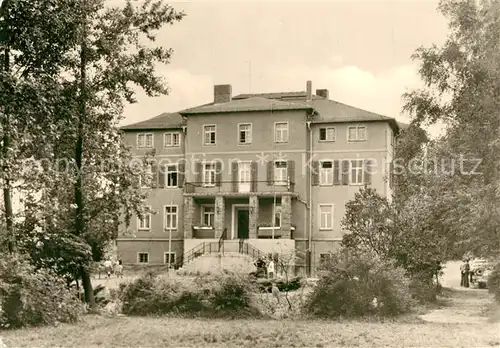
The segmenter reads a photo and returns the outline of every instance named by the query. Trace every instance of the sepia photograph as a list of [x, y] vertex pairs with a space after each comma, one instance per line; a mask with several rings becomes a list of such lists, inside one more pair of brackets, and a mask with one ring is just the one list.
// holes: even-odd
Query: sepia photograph
[[308, 347], [500, 347], [500, 0], [359, 0], [244, 2], [141, 0], [0, 0], [0, 348], [79, 347], [236, 347], [241, 348]]

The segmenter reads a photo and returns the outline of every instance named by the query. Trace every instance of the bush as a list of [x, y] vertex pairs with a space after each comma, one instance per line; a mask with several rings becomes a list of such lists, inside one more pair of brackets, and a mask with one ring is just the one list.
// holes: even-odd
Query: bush
[[403, 269], [394, 267], [390, 262], [385, 262], [373, 255], [367, 254], [354, 253], [349, 255], [343, 254], [332, 255], [331, 261], [324, 266], [324, 275], [320, 280], [310, 296], [305, 302], [304, 309], [306, 313], [319, 317], [358, 317], [368, 315], [393, 316], [410, 311], [413, 302], [409, 288], [409, 281]]
[[432, 275], [424, 273], [419, 273], [411, 277], [410, 287], [410, 291], [412, 295], [412, 298], [416, 300], [421, 303], [436, 302], [437, 296], [441, 291], [441, 287], [434, 282]]
[[488, 278], [487, 285], [489, 293], [493, 294], [497, 302], [500, 302], [500, 263], [497, 263], [490, 274]]
[[0, 327], [7, 328], [15, 328], [42, 325], [52, 325], [61, 322], [76, 322], [83, 313], [83, 306], [76, 293], [68, 288], [66, 282], [61, 278], [54, 275], [43, 269], [37, 270], [26, 261], [18, 257], [4, 257], [0, 261]]
[[175, 314], [191, 316], [195, 315], [208, 316], [219, 316], [236, 315], [241, 316], [256, 313], [252, 306], [252, 294], [254, 290], [249, 279], [240, 277], [236, 275], [226, 275], [209, 278], [197, 277], [191, 280], [185, 278], [181, 280], [166, 278], [160, 276], [146, 275], [127, 285], [123, 284], [119, 291], [119, 296], [123, 306], [123, 314], [141, 316]]

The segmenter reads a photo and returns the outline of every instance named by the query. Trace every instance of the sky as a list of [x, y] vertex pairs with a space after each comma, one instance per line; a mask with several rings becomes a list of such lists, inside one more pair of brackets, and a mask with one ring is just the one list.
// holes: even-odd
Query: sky
[[[421, 86], [417, 62], [410, 57], [417, 47], [443, 43], [447, 34], [446, 20], [437, 10], [438, 0], [392, 1], [345, 1], [302, 2], [220, 2], [204, 1], [184, 3], [171, 2], [175, 10], [186, 12], [186, 17], [180, 22], [162, 29], [158, 36], [157, 44], [174, 49], [171, 64], [159, 67], [158, 72], [167, 79], [170, 90], [169, 96], [150, 98], [139, 92], [138, 103], [125, 107], [123, 124], [135, 123], [166, 112], [173, 112], [213, 101], [213, 84], [232, 84], [233, 94], [306, 90], [306, 80], [312, 80], [313, 90], [327, 88], [330, 93], [330, 99], [395, 118], [403, 122], [408, 121], [407, 116], [401, 114], [402, 103], [401, 95], [405, 92]], [[430, 133], [437, 134], [440, 128], [432, 128]]]

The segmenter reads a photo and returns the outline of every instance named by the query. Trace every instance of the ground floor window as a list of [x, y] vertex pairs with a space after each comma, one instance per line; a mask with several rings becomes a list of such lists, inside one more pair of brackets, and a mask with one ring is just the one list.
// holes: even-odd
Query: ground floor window
[[323, 264], [328, 263], [331, 259], [331, 255], [332, 257], [331, 253], [321, 253], [320, 256], [320, 263]]
[[149, 263], [149, 253], [145, 252], [140, 252], [142, 253], [138, 253], [138, 263]]
[[170, 265], [172, 266], [174, 265], [176, 260], [175, 253], [173, 252], [165, 252], [164, 257], [164, 263], [167, 264], [169, 263], [169, 258], [170, 260]]

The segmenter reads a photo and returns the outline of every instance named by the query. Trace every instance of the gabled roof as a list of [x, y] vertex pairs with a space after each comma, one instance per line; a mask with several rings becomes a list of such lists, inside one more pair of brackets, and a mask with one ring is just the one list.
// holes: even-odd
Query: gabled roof
[[132, 124], [121, 127], [120, 129], [125, 131], [132, 130], [142, 130], [165, 129], [180, 129], [183, 124], [183, 119], [181, 114], [177, 113], [164, 113], [157, 116], [147, 120]]
[[292, 102], [288, 102], [260, 97], [252, 97], [244, 99], [237, 99], [227, 103], [221, 103], [215, 104], [213, 103], [181, 111], [180, 114], [184, 115], [203, 114], [220, 113], [260, 111], [271, 111], [294, 110], [311, 110], [312, 106], [296, 101]]

